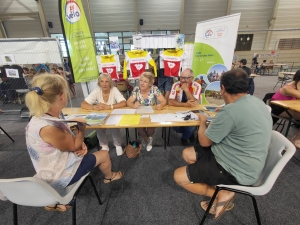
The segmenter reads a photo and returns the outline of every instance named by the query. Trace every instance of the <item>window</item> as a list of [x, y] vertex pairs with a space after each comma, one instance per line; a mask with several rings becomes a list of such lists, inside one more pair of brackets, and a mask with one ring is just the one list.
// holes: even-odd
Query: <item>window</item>
[[68, 57], [68, 55], [65, 40], [64, 42], [64, 38], [62, 34], [51, 34], [51, 36], [49, 37], [58, 39], [60, 47], [62, 54], [63, 57]]
[[239, 34], [237, 38], [236, 47], [236, 51], [251, 51], [252, 44], [253, 38], [254, 35], [252, 34]]
[[296, 49], [300, 49], [300, 38], [289, 38], [287, 39], [280, 39], [279, 42], [278, 47], [277, 49], [281, 50]]

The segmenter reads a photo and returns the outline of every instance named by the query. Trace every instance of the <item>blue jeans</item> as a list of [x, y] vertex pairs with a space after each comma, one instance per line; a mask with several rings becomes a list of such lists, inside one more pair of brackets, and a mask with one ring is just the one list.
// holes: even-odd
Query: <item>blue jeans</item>
[[176, 132], [181, 133], [182, 133], [182, 139], [186, 140], [190, 138], [193, 134], [196, 128], [197, 127], [175, 127], [173, 128]]

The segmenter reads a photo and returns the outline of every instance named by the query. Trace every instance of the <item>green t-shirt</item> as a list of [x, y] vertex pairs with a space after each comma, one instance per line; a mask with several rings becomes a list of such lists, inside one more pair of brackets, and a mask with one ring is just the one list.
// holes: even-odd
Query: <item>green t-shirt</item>
[[268, 151], [268, 147], [271, 139], [272, 121], [270, 113], [262, 100], [250, 95], [245, 95], [233, 103], [225, 105], [217, 114], [206, 130], [205, 134], [213, 143], [211, 147], [212, 151], [215, 156], [216, 160], [223, 168], [234, 176], [241, 185], [251, 185], [256, 182], [264, 166]]

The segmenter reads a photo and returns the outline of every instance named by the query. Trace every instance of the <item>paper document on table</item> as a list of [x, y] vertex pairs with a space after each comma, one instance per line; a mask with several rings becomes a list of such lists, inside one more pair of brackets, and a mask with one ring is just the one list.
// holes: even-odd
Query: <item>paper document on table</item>
[[117, 114], [121, 115], [128, 114], [135, 114], [136, 110], [137, 109], [116, 109], [114, 110], [113, 110], [111, 114]]
[[88, 114], [75, 114], [68, 116], [64, 116], [65, 119], [68, 120], [76, 118], [84, 118], [88, 116]]
[[155, 115], [150, 115], [151, 121], [152, 122], [160, 122], [158, 123], [166, 122], [165, 118], [166, 114], [153, 114]]
[[154, 113], [154, 111], [152, 107], [153, 106], [140, 106], [136, 111], [137, 114], [143, 114]]
[[186, 120], [184, 120], [185, 115], [183, 114], [175, 113], [177, 114], [166, 114], [165, 120], [168, 121], [178, 122], [182, 122]]
[[132, 114], [134, 115], [123, 115], [119, 123], [120, 126], [129, 125], [138, 125], [140, 122], [140, 115], [136, 114]]
[[111, 115], [107, 120], [105, 125], [117, 125], [119, 124], [122, 117], [122, 115]]

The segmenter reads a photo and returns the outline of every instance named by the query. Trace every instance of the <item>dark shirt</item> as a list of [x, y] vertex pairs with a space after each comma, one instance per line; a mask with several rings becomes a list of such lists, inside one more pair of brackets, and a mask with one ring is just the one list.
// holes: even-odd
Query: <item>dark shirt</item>
[[248, 74], [249, 77], [251, 73], [251, 69], [245, 66], [240, 67]]
[[253, 64], [258, 64], [257, 59], [257, 57], [254, 57], [252, 60]]

